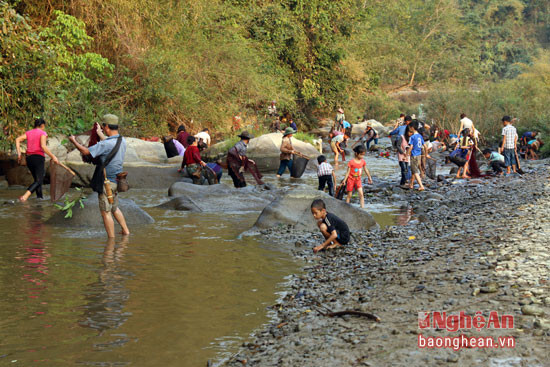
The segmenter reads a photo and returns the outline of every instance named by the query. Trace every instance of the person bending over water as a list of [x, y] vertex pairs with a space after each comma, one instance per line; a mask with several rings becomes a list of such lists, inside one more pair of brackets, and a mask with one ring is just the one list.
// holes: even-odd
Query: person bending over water
[[[88, 148], [78, 143], [73, 135], [68, 138], [83, 155], [90, 155], [94, 158], [100, 158], [100, 163], [96, 168], [96, 172], [94, 172], [94, 179], [98, 171], [102, 181], [98, 183], [92, 179], [92, 183], [94, 191], [98, 192], [99, 207], [106, 231], [109, 238], [115, 237], [115, 232], [113, 215], [121, 227], [123, 235], [130, 235], [123, 213], [118, 207], [117, 184], [116, 177], [122, 172], [123, 164], [126, 148], [126, 142], [124, 138], [119, 135], [119, 124], [117, 115], [108, 114], [103, 116], [104, 132], [107, 138]], [[109, 198], [105, 192], [104, 185], [105, 178], [107, 178], [109, 184], [112, 192], [112, 203], [109, 202]]]
[[27, 139], [26, 163], [33, 177], [34, 181], [28, 188], [24, 194], [18, 199], [22, 202], [26, 202], [33, 192], [36, 192], [37, 198], [42, 199], [43, 197], [42, 186], [45, 173], [45, 154], [50, 156], [52, 163], [59, 164], [57, 157], [47, 148], [47, 134], [45, 130], [46, 121], [40, 118], [35, 120], [34, 125], [34, 129], [28, 131], [24, 134], [16, 138], [16, 147], [18, 158], [18, 163], [21, 163], [22, 159], [21, 143]]
[[326, 211], [326, 207], [324, 201], [320, 199], [315, 199], [311, 205], [311, 211], [314, 218], [317, 222], [318, 227], [326, 240], [322, 244], [312, 249], [316, 253], [325, 249], [330, 249], [342, 246], [348, 244], [350, 240], [350, 231], [348, 226], [344, 221], [333, 214]]

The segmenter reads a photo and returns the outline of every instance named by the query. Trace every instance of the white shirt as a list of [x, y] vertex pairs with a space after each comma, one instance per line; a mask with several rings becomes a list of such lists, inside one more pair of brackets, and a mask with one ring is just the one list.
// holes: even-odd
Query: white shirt
[[503, 148], [506, 149], [514, 149], [515, 147], [515, 140], [517, 137], [517, 132], [515, 127], [510, 124], [510, 125], [505, 126], [502, 130], [502, 135], [507, 137], [506, 138], [505, 144]]
[[200, 132], [195, 135], [195, 138], [200, 139], [202, 139], [204, 143], [205, 143], [209, 146], [210, 146], [211, 140], [211, 138], [208, 132], [202, 131], [204, 132]]
[[473, 125], [473, 121], [466, 117], [464, 117], [464, 118], [460, 120], [463, 127], [463, 129], [471, 129]]

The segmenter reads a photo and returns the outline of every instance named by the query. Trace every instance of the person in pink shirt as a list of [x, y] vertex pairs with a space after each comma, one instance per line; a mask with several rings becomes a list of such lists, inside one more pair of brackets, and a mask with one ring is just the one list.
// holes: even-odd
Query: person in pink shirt
[[19, 197], [20, 202], [26, 202], [33, 192], [36, 192], [37, 198], [43, 199], [42, 187], [45, 171], [45, 154], [47, 154], [55, 164], [60, 164], [57, 158], [47, 147], [47, 134], [45, 131], [45, 126], [46, 122], [41, 118], [35, 120], [34, 125], [34, 129], [28, 131], [24, 134], [16, 138], [16, 148], [18, 156], [18, 162], [21, 163], [22, 158], [21, 143], [26, 140], [27, 144], [26, 159], [27, 165], [34, 179], [34, 181], [27, 189], [23, 196]]

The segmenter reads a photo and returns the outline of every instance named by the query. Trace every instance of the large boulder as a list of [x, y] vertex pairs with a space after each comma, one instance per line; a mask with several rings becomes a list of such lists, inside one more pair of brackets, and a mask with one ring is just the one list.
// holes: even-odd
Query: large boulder
[[342, 201], [334, 198], [325, 193], [318, 190], [310, 189], [296, 189], [279, 196], [263, 210], [256, 222], [254, 227], [258, 229], [263, 229], [276, 227], [280, 225], [294, 225], [296, 229], [311, 230], [317, 230], [317, 225], [311, 213], [310, 207], [313, 200], [318, 199], [324, 200], [328, 211], [334, 214], [346, 222], [351, 230], [368, 230], [378, 226], [373, 217], [367, 212]]
[[[98, 228], [103, 227], [103, 223], [99, 209], [98, 196], [96, 193], [91, 193], [84, 203], [84, 208], [80, 208], [77, 204], [73, 209], [73, 213], [72, 218], [64, 218], [66, 212], [57, 212], [47, 220], [48, 224], [56, 226], [69, 227], [85, 227]], [[119, 199], [119, 207], [123, 213], [130, 230], [134, 226], [154, 223], [154, 219], [130, 199]]]
[[135, 159], [135, 157], [142, 161], [153, 163], [166, 163], [168, 159], [166, 153], [164, 146], [161, 142], [155, 142], [145, 141], [140, 139], [127, 137], [126, 139], [127, 145], [127, 149], [126, 153], [125, 162], [130, 162], [129, 158]]
[[[137, 138], [125, 137], [127, 145], [124, 163], [151, 163], [158, 164], [169, 163], [163, 143], [145, 141]], [[81, 154], [78, 150], [74, 149], [65, 156], [62, 160], [69, 162], [82, 162]], [[81, 144], [88, 146], [89, 136], [85, 135], [81, 135], [76, 137]]]
[[261, 211], [275, 198], [276, 192], [264, 190], [254, 186], [248, 186], [244, 188], [237, 189], [223, 184], [211, 185], [195, 185], [191, 183], [183, 182], [175, 182], [169, 189], [169, 195], [175, 198], [159, 206], [165, 209], [210, 212], [231, 212], [254, 211]]
[[[280, 148], [283, 135], [277, 132], [260, 136], [251, 140], [248, 147], [247, 156], [251, 159], [255, 161], [260, 171], [265, 172], [273, 172], [278, 169], [280, 162], [279, 158], [280, 154]], [[320, 155], [319, 151], [311, 144], [301, 141], [293, 137], [291, 141], [294, 149], [311, 158], [308, 168], [316, 168], [315, 158]]]
[[214, 161], [220, 158], [225, 158], [228, 150], [234, 145], [232, 140], [224, 140], [224, 141], [211, 145], [209, 148], [201, 153], [201, 157], [206, 161]]
[[[173, 157], [174, 159], [168, 160], [162, 143], [144, 141], [139, 139], [126, 137], [127, 147], [124, 162], [124, 170], [128, 172], [128, 178], [131, 188], [147, 189], [149, 188], [160, 189], [167, 188], [173, 183], [179, 180], [181, 176], [177, 171], [181, 164], [182, 157]], [[76, 174], [73, 183], [77, 185], [88, 186], [92, 177], [95, 167], [94, 165], [83, 162], [79, 151], [75, 149], [68, 154], [66, 160], [66, 165], [70, 167]], [[76, 138], [87, 147], [89, 137], [83, 135]]]
[[367, 121], [356, 124], [353, 124], [352, 129], [352, 135], [362, 135], [366, 129], [368, 123], [369, 124], [370, 123], [373, 128], [373, 129], [377, 131], [380, 137], [384, 137], [384, 136], [388, 135], [391, 130], [391, 127], [387, 127], [383, 125], [379, 122], [373, 119]]
[[[67, 139], [62, 136], [50, 136], [47, 140], [47, 145], [50, 151], [61, 161], [67, 160], [66, 159], [68, 153], [68, 149], [63, 144]], [[49, 159], [49, 156], [46, 156], [47, 159]]]
[[[34, 180], [30, 172], [26, 166], [20, 166], [17, 161], [17, 155], [3, 152], [0, 152], [0, 175], [5, 175], [5, 178], [10, 186], [14, 185], [29, 186]], [[46, 163], [46, 168], [48, 166]]]
[[[133, 163], [125, 163], [123, 169], [128, 172], [128, 179], [131, 188], [140, 189], [166, 189], [173, 183], [181, 179], [181, 174], [177, 172], [179, 165], [161, 164], [155, 164], [144, 162], [137, 162]], [[88, 164], [81, 162], [66, 162], [66, 165], [72, 169], [77, 174], [73, 180], [73, 184], [84, 186], [89, 186], [95, 167], [93, 164]]]

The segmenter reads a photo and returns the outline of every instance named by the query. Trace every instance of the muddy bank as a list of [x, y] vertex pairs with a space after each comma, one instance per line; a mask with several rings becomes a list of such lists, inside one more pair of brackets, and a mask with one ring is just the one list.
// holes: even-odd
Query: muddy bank
[[[288, 290], [279, 303], [269, 308], [274, 321], [254, 333], [237, 354], [225, 362], [225, 366], [413, 366], [452, 365], [539, 366], [548, 365], [550, 328], [550, 256], [548, 252], [550, 197], [548, 162], [534, 165], [529, 175], [448, 183], [430, 192], [395, 192], [389, 188], [381, 195], [370, 197], [370, 202], [400, 199], [414, 209], [415, 215], [408, 225], [390, 227], [352, 235], [352, 244], [342, 249], [315, 255], [310, 250], [322, 240], [316, 232], [298, 232], [290, 228], [261, 231], [271, 241], [293, 246], [292, 254], [306, 263], [303, 274], [292, 276]], [[418, 313], [424, 311], [464, 312], [473, 317], [479, 310], [487, 318], [492, 310], [515, 316], [512, 330], [465, 329], [454, 332], [443, 330], [419, 330]], [[421, 349], [417, 346], [419, 334], [426, 336], [511, 336], [515, 338], [515, 349]], [[327, 312], [344, 310], [358, 310], [378, 315], [380, 322], [359, 316], [328, 317]]]

